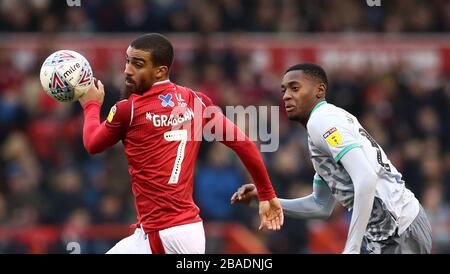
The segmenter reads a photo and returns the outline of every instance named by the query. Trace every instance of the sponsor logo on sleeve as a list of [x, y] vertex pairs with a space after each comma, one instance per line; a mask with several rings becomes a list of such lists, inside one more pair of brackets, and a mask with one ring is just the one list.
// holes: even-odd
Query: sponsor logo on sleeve
[[117, 109], [116, 105], [112, 106], [114, 107], [111, 107], [110, 111], [107, 117], [107, 121], [110, 123], [112, 122], [113, 118], [116, 113]]
[[335, 126], [323, 134], [323, 138], [328, 142], [328, 144], [334, 147], [337, 147], [342, 141], [342, 136], [341, 136]]

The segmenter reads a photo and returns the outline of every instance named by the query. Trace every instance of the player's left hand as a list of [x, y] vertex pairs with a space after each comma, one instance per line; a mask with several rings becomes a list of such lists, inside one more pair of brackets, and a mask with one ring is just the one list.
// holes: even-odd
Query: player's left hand
[[282, 208], [280, 202], [276, 197], [272, 199], [267, 201], [259, 201], [259, 212], [261, 223], [259, 229], [266, 228], [270, 230], [280, 230], [284, 222], [284, 217]]
[[253, 184], [245, 184], [238, 188], [238, 189], [232, 196], [230, 202], [231, 200], [231, 204], [234, 204], [238, 202], [243, 204], [250, 205], [253, 200], [257, 200], [257, 197], [258, 193], [255, 185]]
[[[79, 98], [79, 103], [80, 101], [81, 106], [83, 106], [89, 101], [96, 101], [101, 105], [103, 104], [105, 92], [104, 91], [104, 86], [101, 81], [94, 78], [94, 80], [89, 89], [86, 93]], [[98, 85], [98, 89], [96, 85], [96, 83]]]

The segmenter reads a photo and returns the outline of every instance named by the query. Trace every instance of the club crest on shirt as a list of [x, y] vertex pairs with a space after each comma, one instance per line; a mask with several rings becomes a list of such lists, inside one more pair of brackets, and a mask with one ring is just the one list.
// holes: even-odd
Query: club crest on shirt
[[328, 142], [328, 144], [334, 147], [338, 146], [341, 142], [342, 140], [342, 136], [341, 136], [335, 126], [323, 134], [324, 139]]
[[112, 106], [109, 113], [107, 117], [107, 121], [110, 123], [112, 122], [113, 118], [116, 113], [117, 109], [116, 105], [115, 105], [113, 106]]
[[164, 107], [171, 106], [169, 107], [174, 107], [175, 104], [174, 103], [172, 100], [172, 94], [168, 93], [170, 94], [162, 95], [162, 94], [157, 97], [162, 101], [161, 104]]

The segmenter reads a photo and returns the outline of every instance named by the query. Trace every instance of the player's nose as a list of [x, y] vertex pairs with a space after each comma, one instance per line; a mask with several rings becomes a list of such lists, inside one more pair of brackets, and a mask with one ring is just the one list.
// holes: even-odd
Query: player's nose
[[125, 66], [124, 74], [127, 76], [131, 76], [133, 75], [133, 71], [131, 65], [127, 64]]
[[282, 101], [286, 101], [292, 98], [291, 97], [291, 96], [289, 92], [287, 90], [283, 95], [282, 99], [284, 100]]

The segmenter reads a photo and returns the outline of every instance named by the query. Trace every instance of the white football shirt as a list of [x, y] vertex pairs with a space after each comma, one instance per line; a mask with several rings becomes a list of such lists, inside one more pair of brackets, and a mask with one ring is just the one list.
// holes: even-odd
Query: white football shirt
[[349, 151], [357, 147], [361, 148], [378, 177], [373, 208], [365, 235], [368, 239], [377, 241], [386, 239], [398, 230], [399, 235], [405, 231], [418, 214], [420, 205], [412, 192], [406, 188], [402, 176], [389, 160], [384, 151], [363, 127], [355, 117], [343, 109], [323, 101], [316, 105], [312, 111], [307, 125], [309, 148], [314, 168], [316, 172], [314, 180], [325, 182], [330, 188], [337, 201], [350, 211], [353, 207], [354, 189], [352, 181], [348, 173], [340, 163], [340, 159]]

